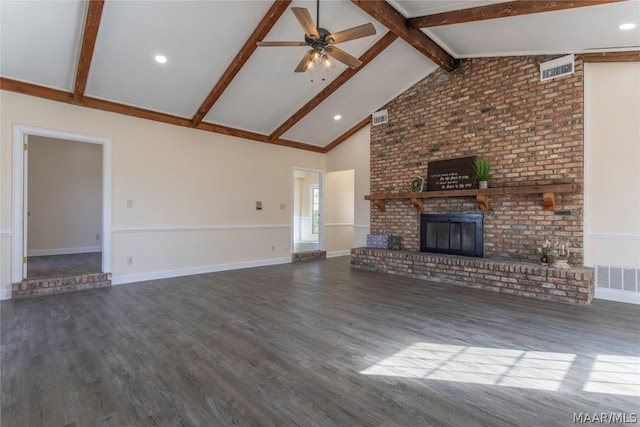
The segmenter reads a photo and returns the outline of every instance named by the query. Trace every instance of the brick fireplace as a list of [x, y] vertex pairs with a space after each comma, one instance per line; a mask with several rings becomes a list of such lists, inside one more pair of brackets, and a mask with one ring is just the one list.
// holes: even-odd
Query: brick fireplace
[[[490, 187], [540, 186], [558, 184], [572, 184], [575, 191], [555, 195], [555, 210], [547, 210], [541, 198], [528, 194], [492, 194], [489, 208], [483, 213], [474, 197], [448, 197], [424, 199], [420, 205], [401, 199], [386, 200], [382, 210], [379, 204], [371, 203], [371, 233], [401, 235], [403, 252], [394, 254], [360, 248], [352, 250], [352, 266], [425, 278], [434, 277], [428, 270], [416, 271], [411, 265], [434, 264], [433, 272], [452, 268], [451, 256], [420, 253], [420, 214], [484, 214], [483, 251], [482, 264], [493, 273], [478, 272], [486, 288], [496, 287], [485, 276], [491, 276], [510, 293], [578, 304], [588, 304], [593, 296], [593, 271], [582, 267], [583, 227], [583, 67], [581, 55], [576, 55], [575, 74], [543, 82], [539, 79], [539, 64], [556, 57], [543, 56], [467, 59], [454, 72], [436, 71], [386, 105], [389, 116], [388, 124], [371, 127], [371, 194], [408, 192], [413, 177], [427, 177], [427, 162], [479, 155], [491, 159], [493, 173]], [[574, 249], [569, 261], [575, 268], [564, 272], [540, 266], [536, 250], [546, 239], [564, 241]], [[523, 277], [537, 278], [519, 287], [513, 280], [519, 267], [524, 269]], [[471, 270], [466, 257], [456, 257], [455, 266]], [[464, 284], [465, 280], [459, 278], [445, 278], [452, 283]], [[403, 256], [412, 262], [395, 262]], [[466, 283], [475, 287], [480, 283]]]

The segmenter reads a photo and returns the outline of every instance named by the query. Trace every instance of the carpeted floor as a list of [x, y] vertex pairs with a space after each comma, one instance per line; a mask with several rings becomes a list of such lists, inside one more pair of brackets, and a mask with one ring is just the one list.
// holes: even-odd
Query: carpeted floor
[[31, 279], [33, 278], [46, 277], [48, 278], [70, 276], [91, 273], [98, 273], [102, 271], [102, 252], [94, 252], [92, 253], [86, 253], [42, 256], [29, 256], [27, 260], [27, 278]]

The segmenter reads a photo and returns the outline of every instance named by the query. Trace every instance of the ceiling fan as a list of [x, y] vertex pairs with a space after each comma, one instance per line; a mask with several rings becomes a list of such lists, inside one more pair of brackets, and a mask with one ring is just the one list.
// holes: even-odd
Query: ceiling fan
[[294, 71], [297, 72], [304, 72], [312, 68], [318, 64], [322, 64], [326, 67], [330, 67], [330, 62], [327, 55], [343, 63], [351, 68], [356, 68], [362, 64], [362, 61], [339, 48], [334, 45], [336, 44], [377, 34], [375, 28], [371, 23], [365, 24], [348, 29], [335, 33], [331, 33], [327, 30], [321, 27], [319, 21], [319, 0], [317, 2], [317, 20], [315, 25], [309, 12], [306, 8], [292, 7], [291, 10], [293, 12], [305, 33], [304, 42], [261, 41], [257, 43], [257, 47], [308, 46], [311, 48], [304, 56]]

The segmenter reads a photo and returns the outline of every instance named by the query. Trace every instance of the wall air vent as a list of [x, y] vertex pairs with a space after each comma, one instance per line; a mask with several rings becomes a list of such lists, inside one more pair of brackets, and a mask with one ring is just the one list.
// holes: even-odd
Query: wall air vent
[[388, 113], [386, 109], [372, 113], [372, 126], [383, 124], [388, 122]]
[[540, 80], [544, 81], [559, 77], [566, 75], [573, 74], [575, 69], [574, 64], [574, 56], [575, 55], [571, 54], [540, 64]]

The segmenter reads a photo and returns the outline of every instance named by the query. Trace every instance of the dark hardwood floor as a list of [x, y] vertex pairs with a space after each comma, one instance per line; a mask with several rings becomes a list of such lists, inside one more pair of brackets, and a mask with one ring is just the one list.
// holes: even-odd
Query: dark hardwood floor
[[574, 413], [613, 413], [631, 417], [640, 411], [640, 307], [597, 300], [588, 308], [522, 299], [351, 269], [348, 256], [324, 261], [281, 265], [154, 281], [62, 295], [1, 302], [1, 426], [187, 426], [270, 425], [465, 426], [574, 426]]

